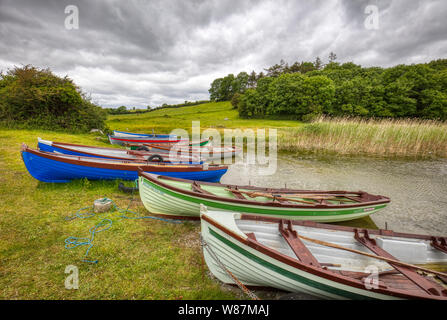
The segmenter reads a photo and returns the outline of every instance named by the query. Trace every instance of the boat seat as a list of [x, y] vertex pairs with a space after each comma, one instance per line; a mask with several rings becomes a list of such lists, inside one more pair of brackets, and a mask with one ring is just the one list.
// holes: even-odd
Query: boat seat
[[447, 242], [446, 238], [440, 237], [432, 237], [431, 240], [431, 246], [445, 253], [447, 253]]
[[280, 220], [279, 225], [279, 231], [289, 245], [292, 250], [300, 261], [307, 264], [318, 267], [322, 267], [316, 258], [312, 254], [303, 242], [299, 238], [296, 230], [293, 230], [291, 220], [287, 221], [288, 225], [286, 230], [284, 227], [284, 220]]
[[246, 200], [246, 197], [242, 194], [239, 192], [238, 193], [238, 189], [237, 185], [236, 187], [231, 186], [227, 186], [227, 190], [229, 190], [237, 199]]
[[196, 192], [209, 195], [215, 195], [213, 194], [212, 193], [205, 190], [195, 181], [191, 184], [191, 186], [193, 191]]

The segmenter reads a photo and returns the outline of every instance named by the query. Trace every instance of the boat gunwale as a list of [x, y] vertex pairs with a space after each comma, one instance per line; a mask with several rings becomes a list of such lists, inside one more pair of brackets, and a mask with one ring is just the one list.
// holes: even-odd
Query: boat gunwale
[[113, 130], [114, 134], [116, 132], [123, 134], [133, 135], [137, 136], [152, 137], [162, 136], [169, 137], [176, 137], [178, 136], [167, 134], [150, 134], [134, 133], [121, 131], [117, 130]]
[[[160, 153], [148, 151], [141, 151], [144, 154], [138, 155], [140, 154], [132, 154], [127, 150], [119, 148], [115, 148], [95, 146], [80, 145], [78, 144], [65, 143], [50, 141], [52, 147], [56, 147], [64, 150], [83, 153], [87, 155], [98, 157], [104, 157], [108, 158], [115, 159], [130, 161], [148, 161], [143, 156], [150, 156], [160, 154]], [[63, 145], [75, 147], [80, 147], [98, 149], [103, 149], [113, 151], [120, 151], [128, 155], [132, 155], [140, 158], [131, 159], [122, 157], [121, 156], [105, 155], [83, 151], [68, 148]], [[139, 151], [134, 149], [134, 152], [141, 152]], [[46, 143], [39, 141], [39, 143]], [[180, 158], [179, 161], [183, 161]], [[44, 150], [39, 150], [42, 151]]]
[[[54, 161], [77, 165], [88, 167], [119, 170], [138, 171], [142, 170], [144, 171], [167, 172], [179, 172], [214, 171], [228, 169], [228, 166], [220, 165], [210, 165], [206, 168], [200, 164], [186, 164], [180, 165], [167, 163], [151, 164], [147, 165], [147, 161], [140, 163], [134, 160], [105, 159], [99, 158], [95, 158], [104, 161], [116, 161], [122, 163], [114, 164], [95, 161], [88, 161], [93, 158], [74, 155], [63, 154], [62, 156], [43, 151], [31, 149], [28, 146], [22, 147], [21, 153], [28, 152], [36, 156], [46, 158]], [[131, 164], [134, 163], [140, 164], [137, 166], [130, 166], [127, 164]], [[84, 160], [80, 158], [89, 158]], [[73, 158], [79, 158], [77, 159], [71, 159]]]
[[[234, 146], [212, 147], [214, 146], [198, 146], [184, 145], [180, 145], [180, 147], [187, 147], [190, 149], [196, 148], [201, 149], [211, 149], [210, 152], [214, 148], [228, 149], [234, 151], [238, 150], [242, 150], [240, 147]], [[169, 150], [173, 148], [175, 146], [163, 146], [156, 143], [144, 143], [144, 145], [149, 147], [158, 148], [165, 150]], [[221, 153], [223, 152], [218, 152]]]
[[[394, 288], [376, 288], [366, 289], [364, 284], [361, 279], [355, 279], [345, 275], [336, 273], [323, 267], [319, 267], [303, 263], [297, 259], [290, 257], [264, 245], [248, 236], [244, 238], [207, 216], [206, 213], [202, 213], [201, 218], [227, 235], [241, 243], [273, 259], [292, 267], [303, 271], [324, 279], [363, 290], [371, 291], [375, 293], [406, 299], [424, 299], [447, 300], [447, 297], [430, 295], [421, 290], [421, 294], [413, 293], [408, 293], [407, 291]], [[282, 219], [271, 218], [278, 221]]]
[[170, 138], [162, 139], [164, 138], [158, 138], [158, 140], [148, 139], [150, 138], [140, 137], [131, 138], [133, 137], [117, 137], [113, 135], [108, 135], [109, 139], [114, 140], [120, 141], [125, 143], [129, 142], [144, 143], [149, 143], [153, 140], [152, 142], [154, 143], [173, 142], [177, 142], [186, 141], [186, 139], [178, 139], [170, 140]]
[[[389, 203], [390, 201], [389, 197], [381, 196], [380, 200], [365, 202], [360, 202], [352, 204], [336, 205], [338, 204], [317, 204], [313, 205], [287, 204], [272, 201], [268, 202], [262, 202], [246, 199], [227, 198], [225, 197], [214, 195], [209, 195], [179, 188], [165, 183], [159, 180], [163, 179], [181, 182], [192, 183], [193, 180], [163, 176], [155, 174], [139, 171], [139, 175], [147, 179], [156, 184], [175, 192], [197, 197], [220, 201], [242, 204], [257, 205], [270, 207], [291, 208], [304, 208], [306, 209], [311, 208], [324, 209], [326, 208], [331, 209], [338, 208], [342, 209], [347, 208], [359, 208], [367, 206]], [[237, 186], [239, 188], [253, 190], [261, 190], [273, 192], [276, 191], [285, 191], [282, 189], [275, 189], [251, 186], [240, 186], [227, 184], [207, 182], [197, 181], [199, 185], [215, 186], [224, 188], [227, 187], [233, 187]], [[304, 191], [316, 193], [315, 191], [309, 190], [302, 190], [284, 189], [289, 192], [302, 192]], [[329, 191], [332, 192], [344, 192], [348, 193], [348, 191]], [[326, 191], [317, 191], [320, 193], [324, 193]]]

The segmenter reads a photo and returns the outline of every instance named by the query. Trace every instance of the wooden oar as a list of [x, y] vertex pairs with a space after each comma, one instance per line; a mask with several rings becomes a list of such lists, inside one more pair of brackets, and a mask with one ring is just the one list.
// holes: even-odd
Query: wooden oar
[[[277, 194], [280, 195], [287, 195], [288, 197], [292, 196], [293, 197], [297, 197], [305, 199], [320, 200], [333, 200], [343, 202], [353, 202], [358, 203], [362, 200], [353, 198], [359, 195], [351, 196], [348, 195], [350, 194], [293, 194], [281, 193], [277, 192], [279, 193], [271, 193], [275, 195]], [[344, 197], [347, 199], [338, 198], [336, 197]]]
[[385, 257], [379, 256], [361, 251], [353, 249], [348, 248], [331, 243], [315, 239], [309, 238], [305, 236], [298, 234], [298, 238], [299, 237], [303, 239], [317, 244], [334, 248], [351, 252], [362, 255], [381, 260], [391, 263], [406, 267], [420, 270], [429, 273], [435, 274], [443, 277], [447, 277], [447, 273], [445, 273], [421, 267], [396, 260]]
[[251, 192], [243, 191], [235, 189], [225, 189], [228, 191], [240, 193], [245, 194], [252, 198], [259, 197], [264, 197], [278, 200], [279, 199], [287, 201], [291, 201], [298, 202], [302, 203], [315, 205], [316, 203], [308, 201], [295, 199], [282, 197], [276, 197], [271, 194], [267, 194], [258, 192]]
[[[317, 203], [309, 201], [296, 199], [287, 197], [280, 196], [276, 196], [276, 194], [263, 193], [259, 192], [251, 192], [233, 189], [226, 189], [226, 190], [234, 192], [241, 193], [245, 194], [252, 198], [257, 197], [263, 197], [270, 198], [278, 200], [292, 201], [302, 203], [315, 205]], [[318, 198], [314, 198], [307, 196], [302, 195], [304, 196], [302, 198], [314, 200], [318, 201], [319, 200], [331, 200], [343, 202], [351, 201], [352, 200], [347, 200], [327, 197], [327, 198], [322, 197]]]
[[274, 192], [271, 194], [277, 194], [290, 196], [299, 197], [338, 197], [353, 196], [357, 196], [359, 195], [349, 194], [333, 194], [327, 193], [315, 194], [297, 193], [288, 193]]

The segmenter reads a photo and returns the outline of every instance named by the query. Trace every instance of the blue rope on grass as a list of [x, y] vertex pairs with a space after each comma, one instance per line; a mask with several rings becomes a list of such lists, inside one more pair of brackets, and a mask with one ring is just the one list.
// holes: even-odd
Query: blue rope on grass
[[86, 259], [88, 255], [90, 250], [93, 246], [93, 243], [95, 234], [109, 229], [113, 224], [112, 220], [108, 219], [103, 219], [98, 224], [93, 227], [89, 229], [91, 236], [90, 238], [83, 238], [75, 237], [71, 236], [65, 239], [65, 249], [73, 249], [79, 246], [88, 245], [87, 249], [84, 256], [85, 258], [81, 261], [92, 263], [98, 263], [98, 260], [90, 260]]
[[[98, 260], [91, 260], [87, 259], [89, 252], [93, 245], [95, 234], [100, 232], [105, 231], [111, 228], [113, 223], [112, 219], [103, 219], [97, 224], [93, 227], [89, 229], [90, 234], [91, 234], [90, 238], [83, 238], [75, 237], [71, 236], [65, 239], [65, 249], [72, 249], [76, 248], [80, 246], [88, 245], [84, 257], [83, 262], [94, 263], [98, 263]], [[122, 209], [117, 206], [113, 200], [106, 198], [102, 198], [104, 202], [108, 201], [112, 201], [112, 209], [107, 212], [117, 212], [122, 214], [117, 217], [124, 219], [152, 219], [172, 223], [182, 223], [182, 220], [166, 219], [158, 217], [152, 216], [143, 216], [131, 217], [126, 215], [126, 213], [130, 213], [134, 215], [139, 215], [136, 212], [129, 210], [130, 205], [133, 200], [133, 197], [130, 201], [126, 209]], [[88, 209], [94, 209], [93, 204], [92, 206], [84, 207], [76, 211], [76, 213], [72, 215], [65, 217], [65, 220], [73, 220], [77, 218], [83, 219], [92, 217], [97, 215], [93, 211], [83, 212]]]

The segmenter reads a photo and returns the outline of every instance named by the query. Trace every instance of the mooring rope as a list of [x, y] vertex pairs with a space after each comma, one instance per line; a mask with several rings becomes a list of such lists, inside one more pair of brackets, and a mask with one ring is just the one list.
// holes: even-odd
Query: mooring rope
[[220, 260], [217, 255], [212, 249], [210, 245], [204, 240], [202, 236], [200, 236], [202, 251], [205, 249], [210, 255], [217, 263], [221, 269], [227, 273], [233, 280], [238, 287], [253, 300], [260, 300], [259, 297], [250, 290], [232, 273], [225, 266]]
[[[93, 246], [93, 242], [96, 234], [100, 232], [108, 230], [112, 227], [113, 223], [112, 219], [102, 219], [99, 223], [89, 229], [91, 235], [90, 238], [85, 238], [70, 236], [65, 239], [65, 249], [73, 249], [80, 246], [89, 245], [85, 252], [83, 262], [94, 263], [98, 263], [98, 260], [91, 260], [87, 259], [90, 250]], [[105, 197], [96, 201], [104, 204], [110, 201], [112, 203], [110, 209], [103, 213], [108, 213], [117, 212], [121, 214], [116, 217], [123, 219], [150, 219], [173, 223], [182, 223], [182, 220], [168, 219], [152, 216], [138, 216], [139, 214], [128, 209], [134, 199], [132, 191], [132, 197], [129, 202], [126, 209], [122, 209], [116, 205], [116, 204], [113, 200]], [[68, 221], [78, 218], [83, 219], [94, 217], [98, 214], [94, 212], [94, 205], [81, 208], [71, 215], [64, 218]], [[128, 216], [127, 213], [130, 213], [136, 216]], [[89, 211], [85, 210], [89, 209]]]
[[83, 262], [94, 263], [98, 263], [98, 260], [88, 260], [87, 257], [91, 248], [93, 247], [93, 242], [95, 234], [109, 229], [112, 225], [112, 220], [108, 219], [102, 219], [98, 224], [93, 227], [89, 229], [91, 236], [90, 238], [82, 238], [71, 236], [65, 239], [65, 249], [73, 249], [79, 246], [88, 245], [87, 249], [84, 256]]

